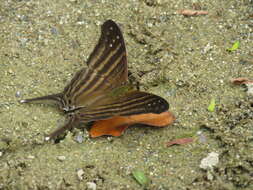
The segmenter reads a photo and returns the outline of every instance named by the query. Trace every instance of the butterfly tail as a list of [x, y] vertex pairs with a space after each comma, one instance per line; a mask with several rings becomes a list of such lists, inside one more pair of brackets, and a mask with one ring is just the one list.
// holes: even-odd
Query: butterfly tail
[[55, 94], [44, 96], [38, 97], [29, 99], [25, 99], [18, 101], [21, 103], [37, 103], [35, 102], [39, 103], [42, 102], [47, 101], [55, 103], [62, 105], [64, 103], [62, 102], [63, 98], [62, 100], [63, 94], [61, 93], [57, 93], [59, 94]]

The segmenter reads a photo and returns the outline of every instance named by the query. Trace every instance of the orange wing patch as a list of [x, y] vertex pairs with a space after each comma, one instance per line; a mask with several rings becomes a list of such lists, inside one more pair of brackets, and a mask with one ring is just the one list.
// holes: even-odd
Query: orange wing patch
[[160, 114], [152, 114], [154, 113], [143, 114], [128, 116], [119, 116], [113, 117], [109, 119], [96, 121], [89, 132], [91, 137], [97, 137], [105, 135], [120, 136], [125, 131], [127, 127], [133, 124], [138, 124], [136, 123], [144, 124], [152, 126], [160, 127], [164, 127], [173, 123], [176, 119], [174, 115], [170, 112], [167, 111]]

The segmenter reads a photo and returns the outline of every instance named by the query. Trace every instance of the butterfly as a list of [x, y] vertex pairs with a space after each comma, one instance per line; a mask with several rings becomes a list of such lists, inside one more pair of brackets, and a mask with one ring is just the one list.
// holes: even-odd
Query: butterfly
[[61, 127], [52, 132], [46, 139], [55, 139], [65, 131], [72, 129], [79, 124], [93, 122], [93, 124], [89, 132], [91, 137], [95, 137], [105, 135], [120, 136], [128, 126], [137, 123], [160, 127], [170, 125], [175, 119], [174, 115], [168, 111], [169, 105], [167, 101], [161, 97], [156, 95], [140, 91], [131, 86], [128, 81], [127, 53], [123, 35], [118, 25], [113, 20], [106, 20], [101, 27], [101, 35], [99, 40], [93, 51], [87, 61], [87, 68], [83, 68], [78, 72], [74, 76], [70, 82], [61, 93], [54, 94], [30, 99], [26, 99], [19, 101], [23, 103], [38, 102], [46, 100], [50, 100], [59, 105], [59, 107], [67, 116], [67, 122]]

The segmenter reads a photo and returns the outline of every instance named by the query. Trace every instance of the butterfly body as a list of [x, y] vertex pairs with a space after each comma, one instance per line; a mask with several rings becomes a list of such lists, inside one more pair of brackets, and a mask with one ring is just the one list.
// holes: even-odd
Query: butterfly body
[[[112, 135], [117, 136], [123, 132], [128, 126], [134, 123], [145, 123], [145, 117], [148, 117], [146, 123], [158, 126], [169, 124], [173, 122], [175, 118], [172, 114], [163, 114], [169, 110], [169, 103], [164, 99], [156, 95], [139, 91], [129, 84], [128, 80], [127, 57], [127, 53], [122, 33], [116, 23], [112, 20], [108, 20], [101, 26], [101, 35], [98, 43], [87, 61], [87, 68], [82, 69], [76, 73], [70, 82], [61, 93], [35, 98], [22, 100], [19, 102], [24, 103], [39, 101], [50, 100], [58, 104], [60, 109], [64, 111], [67, 115], [68, 119], [66, 124], [49, 135], [49, 138], [54, 138], [66, 130], [69, 130], [79, 123], [85, 123], [95, 121], [93, 137], [103, 135]], [[155, 118], [163, 118], [165, 122], [157, 122]], [[114, 128], [105, 125], [109, 123], [113, 123]], [[152, 117], [147, 114], [153, 114]], [[166, 121], [169, 116], [170, 120]]]

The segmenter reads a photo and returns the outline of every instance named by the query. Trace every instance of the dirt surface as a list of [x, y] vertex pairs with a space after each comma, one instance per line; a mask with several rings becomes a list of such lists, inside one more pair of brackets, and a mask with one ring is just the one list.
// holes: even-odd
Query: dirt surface
[[[124, 0], [96, 0], [92, 1], [70, 0], [55, 1], [49, 0], [7, 0], [0, 2], [0, 133], [0, 189], [93, 189], [89, 186], [96, 185], [96, 189], [143, 189], [131, 175], [134, 170], [142, 170], [151, 182], [144, 188], [157, 190], [200, 189], [253, 189], [253, 99], [244, 86], [235, 86], [230, 83], [230, 78], [247, 77], [253, 80], [253, 55], [252, 51], [253, 29], [253, 0], [209, 0], [205, 1], [165, 0], [128, 1]], [[142, 90], [160, 95], [170, 102], [170, 110], [177, 116], [177, 121], [171, 126], [162, 129], [142, 126], [133, 126], [121, 137], [105, 137], [90, 139], [86, 131], [76, 129], [68, 134], [65, 139], [56, 144], [44, 142], [44, 135], [49, 133], [64, 123], [64, 116], [53, 106], [37, 104], [24, 105], [17, 102], [21, 99], [60, 92], [75, 73], [83, 66], [99, 37], [101, 24], [108, 19], [112, 19], [120, 25], [124, 35], [128, 51], [129, 69], [140, 83]], [[211, 152], [219, 153], [219, 162], [211, 169], [200, 169], [200, 162]], [[188, 17], [176, 14], [179, 9], [195, 9], [208, 10], [208, 15]], [[194, 138], [194, 142], [189, 144], [166, 147], [166, 142], [179, 138], [190, 138]], [[206, 110], [212, 98], [217, 102], [214, 112]], [[240, 48], [232, 52], [227, 51], [236, 41], [240, 41]], [[79, 143], [75, 139], [81, 135], [83, 142]], [[140, 78], [139, 73], [151, 70]]]

